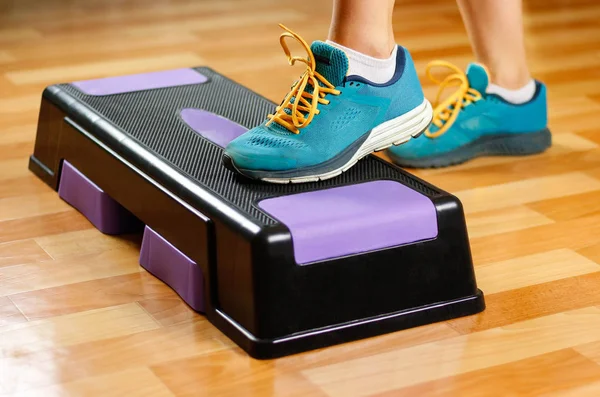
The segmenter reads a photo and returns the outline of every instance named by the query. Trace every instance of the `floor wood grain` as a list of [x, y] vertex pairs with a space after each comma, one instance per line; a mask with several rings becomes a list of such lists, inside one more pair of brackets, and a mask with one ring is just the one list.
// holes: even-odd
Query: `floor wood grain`
[[[555, 145], [545, 154], [522, 158], [484, 158], [451, 168], [413, 172], [463, 199], [479, 284], [486, 293], [488, 310], [477, 315], [270, 361], [254, 361], [202, 317], [191, 310], [172, 291], [138, 266], [140, 236], [111, 237], [103, 235], [26, 169], [34, 138], [41, 93], [46, 85], [75, 80], [206, 64], [273, 100], [279, 102], [300, 69], [288, 67], [278, 42], [279, 21], [300, 33], [308, 42], [326, 37], [330, 16], [330, 3], [316, 0], [289, 2], [226, 0], [66, 0], [51, 1], [24, 0], [0, 3], [0, 396], [380, 396], [600, 396], [600, 86], [600, 6], [596, 0], [524, 0], [529, 63], [535, 76], [548, 83], [550, 120]], [[424, 67], [431, 59], [444, 58], [463, 67], [474, 58], [457, 9], [451, 0], [396, 0], [394, 33], [398, 42], [410, 48], [427, 95], [431, 97], [437, 88], [425, 78]]]

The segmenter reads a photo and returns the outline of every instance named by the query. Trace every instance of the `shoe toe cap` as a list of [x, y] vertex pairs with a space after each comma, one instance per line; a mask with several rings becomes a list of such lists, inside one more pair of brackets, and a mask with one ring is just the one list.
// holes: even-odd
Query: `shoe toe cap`
[[264, 133], [262, 130], [254, 131], [252, 130], [230, 142], [225, 149], [225, 154], [230, 157], [238, 168], [250, 170], [275, 171], [291, 170], [301, 167], [306, 166], [307, 160], [311, 157], [309, 148], [301, 142], [282, 136]]

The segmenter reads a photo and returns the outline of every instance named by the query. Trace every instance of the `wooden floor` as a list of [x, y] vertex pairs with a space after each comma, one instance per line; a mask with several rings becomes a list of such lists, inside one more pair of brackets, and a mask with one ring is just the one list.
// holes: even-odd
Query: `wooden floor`
[[[331, 6], [320, 0], [293, 2], [218, 0], [12, 0], [0, 2], [0, 396], [236, 396], [600, 396], [600, 23], [600, 3], [596, 0], [526, 0], [527, 43], [533, 74], [548, 83], [554, 147], [546, 154], [525, 158], [485, 158], [454, 168], [417, 172], [419, 176], [461, 197], [466, 211], [478, 282], [486, 294], [488, 309], [482, 314], [272, 361], [253, 361], [198, 314], [193, 313], [169, 288], [137, 266], [141, 237], [114, 238], [103, 235], [27, 170], [27, 157], [32, 151], [41, 91], [48, 84], [88, 78], [206, 64], [278, 102], [301, 69], [288, 67], [278, 42], [280, 21], [302, 34], [309, 41], [326, 37]], [[436, 91], [423, 77], [425, 63], [439, 57], [464, 65], [473, 58], [457, 11], [452, 0], [397, 0], [395, 22], [396, 39], [411, 50], [429, 97]]]

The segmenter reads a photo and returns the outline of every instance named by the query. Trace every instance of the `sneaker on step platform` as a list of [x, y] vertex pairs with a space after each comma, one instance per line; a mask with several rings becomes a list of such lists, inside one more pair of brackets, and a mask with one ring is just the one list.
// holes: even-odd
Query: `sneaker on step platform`
[[[250, 178], [273, 183], [290, 183], [311, 182], [332, 178], [351, 168], [357, 161], [371, 153], [405, 142], [425, 131], [431, 121], [433, 113], [431, 105], [425, 98], [412, 60], [407, 50], [397, 47], [396, 70], [391, 80], [383, 84], [373, 83], [360, 76], [347, 76], [348, 58], [343, 50], [317, 40], [310, 47], [300, 36], [281, 25], [286, 32], [282, 34], [280, 41], [290, 65], [300, 62], [306, 64], [306, 69], [274, 112], [268, 116], [263, 124], [250, 130], [230, 143], [224, 151], [223, 160], [226, 167]], [[286, 43], [288, 38], [295, 39], [306, 51], [307, 57], [292, 56]]]
[[[446, 87], [459, 87], [453, 94], [441, 103], [434, 102], [434, 117], [430, 128], [420, 137], [400, 147], [390, 148], [387, 153], [393, 162], [403, 167], [420, 168], [443, 167], [462, 163], [480, 156], [490, 156], [505, 155], [509, 156], [541, 153], [551, 146], [551, 134], [547, 127], [547, 105], [546, 88], [542, 83], [535, 81], [535, 93], [529, 101], [521, 104], [513, 104], [494, 94], [486, 94], [490, 81], [489, 74], [484, 66], [473, 63], [469, 65], [465, 74], [457, 66], [441, 61], [436, 61], [428, 64], [427, 73], [430, 79], [440, 85], [438, 99]], [[431, 72], [435, 67], [444, 67], [452, 72], [443, 80], [436, 79]]]

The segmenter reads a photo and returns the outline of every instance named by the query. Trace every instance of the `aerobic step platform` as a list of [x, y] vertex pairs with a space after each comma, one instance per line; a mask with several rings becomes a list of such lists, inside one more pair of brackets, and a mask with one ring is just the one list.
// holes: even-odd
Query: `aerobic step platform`
[[255, 358], [271, 358], [476, 313], [484, 309], [483, 295], [476, 285], [462, 206], [457, 198], [371, 155], [340, 176], [320, 183], [280, 185], [252, 182], [227, 170], [222, 164], [222, 147], [235, 137], [264, 120], [275, 104], [208, 68], [202, 67], [54, 85], [44, 91], [34, 152], [29, 168], [105, 233], [116, 234], [145, 229], [140, 264], [171, 287], [194, 309], [203, 313], [218, 328]]

